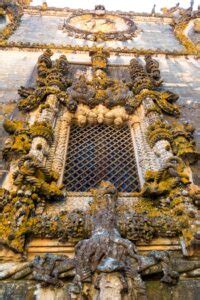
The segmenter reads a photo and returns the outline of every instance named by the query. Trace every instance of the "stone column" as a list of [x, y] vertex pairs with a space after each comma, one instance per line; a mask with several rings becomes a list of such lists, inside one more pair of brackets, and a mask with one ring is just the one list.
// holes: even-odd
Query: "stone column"
[[99, 283], [99, 292], [97, 297], [94, 297], [95, 300], [121, 300], [122, 298], [122, 293], [123, 287], [122, 283], [120, 279], [119, 273], [109, 273], [107, 274], [103, 274], [103, 275]]
[[[148, 97], [143, 101], [144, 113], [145, 117], [144, 120], [143, 125], [144, 123], [145, 131], [147, 132], [149, 126], [153, 124], [158, 121], [162, 120], [162, 116], [157, 112], [155, 110], [151, 110], [151, 108], [155, 106], [154, 102], [153, 101], [150, 97]], [[166, 140], [159, 140], [154, 146], [152, 149], [154, 152], [156, 156], [159, 161], [161, 168], [169, 158], [173, 156], [173, 154], [170, 143]]]
[[58, 131], [58, 135], [54, 147], [55, 152], [53, 154], [53, 151], [50, 155], [54, 157], [52, 161], [52, 170], [60, 174], [59, 183], [62, 183], [63, 175], [66, 158], [70, 129], [71, 120], [72, 118], [72, 114], [67, 111], [66, 111], [58, 121], [57, 125], [59, 129]]
[[[34, 124], [36, 122], [46, 122], [52, 125], [53, 126], [54, 124], [57, 111], [57, 107], [58, 103], [56, 95], [49, 95], [47, 98], [46, 102], [47, 108], [43, 109], [41, 113], [40, 111], [40, 107], [33, 113], [29, 119], [29, 124], [30, 126]], [[49, 145], [46, 139], [42, 137], [38, 136], [33, 138], [30, 151], [29, 150], [29, 154], [33, 156], [40, 162], [44, 165], [46, 162], [46, 158], [49, 151]], [[13, 176], [14, 172], [18, 169], [18, 161], [20, 160], [13, 160], [10, 164], [10, 168], [8, 173], [3, 183], [2, 187], [8, 190], [14, 190], [15, 188], [14, 184], [13, 183]]]

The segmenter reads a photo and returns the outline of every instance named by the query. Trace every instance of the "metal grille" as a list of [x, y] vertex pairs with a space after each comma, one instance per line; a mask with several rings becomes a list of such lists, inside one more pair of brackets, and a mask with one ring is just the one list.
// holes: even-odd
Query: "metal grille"
[[139, 187], [137, 170], [130, 130], [127, 126], [120, 129], [117, 129], [111, 126], [101, 125], [90, 126], [81, 128], [76, 125], [72, 125], [71, 129], [66, 163], [64, 177], [64, 183], [67, 190], [68, 191], [84, 192], [95, 186], [103, 180], [112, 182], [120, 192], [127, 192], [138, 191]]

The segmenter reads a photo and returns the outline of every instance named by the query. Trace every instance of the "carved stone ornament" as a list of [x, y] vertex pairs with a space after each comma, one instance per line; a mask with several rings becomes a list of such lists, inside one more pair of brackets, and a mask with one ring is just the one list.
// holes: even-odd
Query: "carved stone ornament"
[[[200, 189], [192, 183], [189, 164], [199, 157], [193, 141], [193, 129], [190, 124], [170, 123], [164, 121], [165, 113], [175, 118], [180, 114], [178, 106], [174, 103], [179, 96], [163, 89], [158, 62], [149, 55], [145, 57], [145, 66], [136, 58], [132, 59], [129, 67], [131, 82], [114, 79], [108, 76], [108, 60], [109, 54], [101, 49], [90, 52], [91, 60], [91, 79], [84, 73], [78, 79], [71, 76], [69, 63], [63, 54], [53, 62], [51, 49], [47, 49], [38, 59], [36, 83], [35, 87], [20, 87], [18, 109], [27, 115], [26, 121], [12, 120], [4, 120], [4, 127], [9, 135], [3, 151], [3, 156], [9, 165], [9, 171], [0, 190], [0, 243], [17, 253], [24, 254], [29, 240], [36, 238], [50, 238], [63, 243], [70, 242], [75, 246], [75, 254], [71, 257], [49, 253], [24, 262], [6, 266], [0, 273], [0, 280], [28, 278], [41, 283], [41, 287], [50, 286], [59, 287], [71, 280], [66, 292], [69, 297], [77, 299], [92, 297], [105, 300], [111, 288], [115, 299], [147, 299], [145, 280], [154, 274], [160, 278], [163, 283], [176, 284], [181, 273], [188, 273], [187, 269], [180, 269], [172, 253], [167, 251], [150, 251], [144, 254], [138, 251], [141, 242], [147, 245], [155, 238], [180, 239], [184, 255], [189, 256], [188, 248], [194, 250], [199, 240], [197, 221]], [[141, 188], [139, 192], [131, 194], [128, 204], [119, 199], [116, 187], [111, 182], [101, 182], [99, 186], [90, 190], [90, 199], [85, 209], [81, 207], [69, 210], [65, 207], [55, 215], [51, 215], [48, 210], [54, 202], [60, 205], [68, 201], [68, 193], [62, 183], [71, 123], [81, 127], [102, 124], [119, 127], [128, 125], [131, 131], [134, 148], [137, 158], [137, 165]], [[200, 267], [197, 261], [192, 270], [196, 271]]]
[[93, 12], [94, 13], [74, 13], [64, 22], [63, 26], [63, 30], [67, 32], [69, 36], [74, 36], [77, 38], [86, 39], [94, 41], [98, 41], [115, 40], [115, 39], [124, 41], [133, 38], [136, 34], [136, 30], [137, 28], [133, 20], [126, 17], [117, 15], [112, 13], [107, 13], [101, 6], [97, 6]]
[[135, 245], [127, 239], [122, 238], [118, 230], [116, 222], [116, 211], [117, 191], [111, 183], [107, 182], [102, 182], [97, 189], [93, 190], [93, 202], [91, 205], [89, 218], [91, 222], [91, 235], [88, 239], [80, 241], [75, 248], [75, 257], [70, 259], [66, 256], [47, 254], [43, 257], [36, 257], [33, 261], [25, 263], [9, 268], [2, 273], [0, 271], [0, 280], [11, 277], [19, 279], [28, 275], [32, 274], [31, 278], [42, 283], [45, 286], [50, 285], [61, 286], [64, 279], [74, 275], [74, 288], [76, 287], [78, 295], [84, 293], [84, 284], [94, 284], [97, 294], [105, 293], [106, 286], [103, 284], [107, 277], [111, 273], [115, 274], [121, 284], [118, 293], [132, 294], [132, 299], [146, 299], [146, 294], [145, 285], [141, 275], [153, 266], [157, 266], [157, 272], [161, 269], [163, 273], [162, 282], [169, 284], [175, 284], [178, 280], [179, 276], [178, 272], [173, 271], [169, 253], [165, 252], [153, 251], [146, 256], [138, 255]]

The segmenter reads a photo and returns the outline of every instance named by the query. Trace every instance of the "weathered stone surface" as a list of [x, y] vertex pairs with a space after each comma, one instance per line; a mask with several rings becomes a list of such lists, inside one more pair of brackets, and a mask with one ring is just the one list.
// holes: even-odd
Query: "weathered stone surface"
[[[67, 300], [67, 289], [68, 283], [63, 288], [59, 289], [53, 288], [55, 289], [42, 289], [37, 285], [30, 281], [20, 281], [16, 282], [12, 281], [5, 281], [0, 283], [0, 300], [21, 300], [48, 299], [52, 299], [47, 297], [48, 296], [54, 297], [53, 299]], [[150, 300], [157, 300], [155, 299], [164, 300], [180, 300], [184, 299], [193, 300], [199, 300], [200, 289], [200, 285], [199, 280], [189, 279], [181, 280], [177, 286], [170, 287], [163, 284], [156, 280], [154, 281], [146, 281], [147, 291], [147, 299]], [[113, 300], [116, 298], [112, 298]]]
[[[178, 238], [155, 242], [143, 244], [141, 237], [138, 251], [145, 255], [151, 250], [156, 250], [154, 254], [160, 259], [157, 250], [170, 250], [173, 254], [172, 263], [176, 274], [174, 278], [176, 285], [178, 276], [176, 272], [180, 272], [180, 282], [175, 286], [166, 286], [158, 280], [163, 276], [167, 283], [173, 283], [173, 280], [169, 281], [170, 272], [166, 271], [166, 257], [162, 256], [164, 264], [157, 266], [151, 265], [151, 269], [137, 271], [147, 286], [147, 299], [152, 300], [156, 299], [171, 300], [188, 299], [195, 300], [199, 299], [200, 289], [199, 281], [194, 279], [200, 276], [197, 258], [184, 260], [177, 255], [182, 251]], [[199, 97], [200, 93], [199, 80], [200, 71], [198, 60], [192, 56], [186, 57], [157, 55], [156, 60], [160, 62], [161, 76], [164, 80], [163, 88], [181, 95], [178, 103], [181, 107], [181, 119], [185, 121], [191, 121], [196, 129], [195, 135], [197, 143], [200, 147]], [[15, 103], [18, 99], [17, 90], [21, 85], [33, 85], [35, 78], [35, 64], [40, 52], [10, 50], [0, 51], [0, 60], [2, 67], [0, 73], [0, 145], [3, 144], [5, 134], [2, 128], [3, 119], [14, 114], [20, 117], [15, 109]], [[20, 26], [10, 38], [9, 41], [45, 44], [53, 43], [57, 46], [62, 45], [91, 45], [98, 44], [90, 41], [71, 38], [61, 28], [66, 17], [59, 17], [55, 12], [55, 16], [44, 16], [45, 13], [38, 10], [38, 14], [33, 16], [24, 15]], [[32, 241], [27, 247], [27, 258], [31, 259], [38, 254], [42, 256], [46, 253], [64, 254], [73, 257], [74, 253], [74, 243], [67, 240], [62, 244], [58, 240], [43, 239], [46, 233], [45, 229], [56, 214], [55, 221], [62, 209], [70, 212], [72, 217], [69, 229], [73, 231], [77, 226], [77, 219], [81, 225], [82, 217], [80, 219], [78, 212], [73, 219], [73, 210], [79, 208], [86, 212], [92, 198], [89, 194], [84, 198], [78, 195], [67, 195], [66, 199], [60, 202], [48, 203], [45, 212], [43, 202], [36, 214], [45, 216], [46, 210], [52, 218], [49, 222], [45, 217], [42, 229], [43, 237]], [[30, 278], [41, 281], [41, 275], [52, 275], [50, 269], [53, 265], [46, 259], [43, 270], [39, 263], [43, 259], [35, 260], [35, 272], [32, 278], [30, 271], [26, 270], [27, 280], [13, 281], [20, 278], [18, 274], [9, 281], [0, 282], [0, 300], [15, 299], [25, 300], [38, 299], [66, 300], [71, 299], [68, 284], [65, 278], [63, 288], [44, 288], [29, 280]], [[162, 24], [162, 19], [145, 21], [137, 18], [136, 22], [140, 31], [136, 37], [126, 42], [116, 41], [103, 42], [100, 46], [109, 47], [125, 47], [129, 48], [180, 51], [184, 49], [176, 39], [168, 22]], [[105, 276], [105, 272], [116, 266], [111, 264], [113, 260], [107, 255], [107, 261], [99, 258], [98, 271], [104, 273], [98, 285], [91, 286], [91, 290], [96, 289], [94, 295], [99, 295], [95, 299], [121, 299], [121, 294], [127, 287], [122, 286], [118, 275], [112, 272]], [[97, 227], [93, 238], [82, 240], [89, 245], [85, 248], [80, 244], [79, 260], [84, 266], [83, 271], [87, 273], [93, 246], [97, 255], [105, 250], [107, 241], [102, 233], [102, 242], [98, 240], [99, 231], [107, 224], [106, 214], [102, 212], [103, 220], [101, 227]], [[127, 66], [134, 55], [117, 56], [113, 54], [109, 59], [109, 71], [111, 77], [130, 81], [129, 71]], [[69, 70], [70, 79], [83, 71], [88, 77], [92, 76], [92, 67], [88, 67], [91, 61], [89, 53], [67, 53], [67, 58], [77, 64]], [[0, 259], [12, 263], [19, 260], [19, 256], [3, 248], [0, 251]], [[121, 248], [117, 247], [116, 230], [114, 227], [113, 242], [114, 247], [109, 245], [108, 249], [115, 257], [117, 249], [120, 255]], [[200, 177], [197, 164], [193, 168], [193, 175], [195, 183], [200, 183]], [[123, 197], [118, 200], [123, 205], [127, 201], [129, 206], [133, 206], [136, 199]], [[0, 180], [6, 173], [6, 166], [2, 163], [2, 159], [0, 155]], [[189, 31], [188, 35], [197, 43], [199, 37]], [[139, 56], [138, 60], [144, 64], [144, 56]], [[81, 266], [80, 262], [77, 269], [81, 275]], [[52, 282], [47, 278], [43, 281], [48, 284]], [[108, 222], [107, 231], [110, 232], [111, 227]], [[73, 299], [81, 299], [76, 294]], [[98, 218], [98, 214], [94, 214], [94, 218]], [[21, 178], [20, 186], [24, 184]], [[124, 238], [119, 238], [124, 244]], [[91, 274], [96, 270], [91, 268]], [[78, 282], [84, 282], [87, 277]], [[133, 223], [133, 227], [140, 228]], [[101, 207], [102, 201], [98, 201]], [[200, 234], [196, 233], [197, 239]], [[20, 192], [19, 197], [24, 194]], [[132, 240], [128, 237], [130, 244]], [[52, 263], [56, 262], [52, 258]], [[119, 65], [113, 67], [113, 64]], [[195, 216], [195, 212], [191, 212]]]
[[200, 282], [197, 280], [181, 280], [177, 286], [173, 287], [167, 286], [162, 284], [157, 281], [151, 281], [147, 282], [147, 286], [148, 300], [153, 300], [157, 299], [162, 300], [179, 300], [184, 299], [197, 300], [199, 299], [200, 289]]
[[[61, 30], [62, 26], [66, 17], [50, 16], [46, 16], [36, 15], [32, 16], [27, 14], [23, 16], [21, 24], [14, 34], [10, 37], [9, 41], [20, 42], [41, 43], [53, 43], [57, 45], [65, 44], [76, 45], [86, 45], [93, 46], [94, 42], [78, 39], [71, 38], [66, 33]], [[100, 44], [115, 48], [120, 47], [136, 48], [169, 50], [177, 50], [179, 51], [185, 49], [180, 44], [173, 34], [172, 30], [169, 24], [165, 24], [161, 21], [157, 23], [155, 22], [135, 22], [140, 32], [133, 40], [124, 42], [118, 41], [108, 41]]]
[[0, 63], [1, 67], [0, 76], [0, 102], [4, 103], [6, 102], [10, 102], [14, 101], [18, 99], [17, 90], [21, 85], [26, 85], [26, 84], [30, 85], [30, 81], [32, 77], [37, 59], [40, 54], [39, 52], [16, 51], [14, 50], [6, 51], [0, 50]]
[[20, 283], [14, 282], [4, 282], [0, 283], [0, 300], [30, 300], [35, 299], [34, 292], [36, 288], [35, 284], [32, 284], [30, 281], [27, 285], [27, 281], [23, 281], [25, 282], [18, 282]]
[[199, 47], [200, 45], [200, 18], [199, 18], [195, 19], [196, 20], [190, 22], [188, 28], [187, 27], [188, 31], [187, 29], [188, 33], [188, 36], [192, 41], [193, 42]]
[[16, 106], [16, 102], [19, 97], [17, 91], [20, 86], [28, 84], [29, 86], [32, 82], [34, 69], [39, 53], [37, 52], [30, 52], [8, 51], [4, 51], [0, 50], [0, 62], [1, 66], [0, 77], [0, 182], [1, 184], [3, 179], [6, 172], [6, 167], [2, 160], [2, 149], [6, 134], [2, 126], [4, 118], [8, 118], [13, 115]]

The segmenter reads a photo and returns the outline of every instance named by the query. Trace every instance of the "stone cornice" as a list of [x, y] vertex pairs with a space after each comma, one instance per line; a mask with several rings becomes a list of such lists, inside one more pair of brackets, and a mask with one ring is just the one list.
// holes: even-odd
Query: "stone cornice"
[[[37, 43], [29, 44], [31, 43], [14, 42], [0, 41], [0, 49], [7, 49], [5, 50], [12, 49], [20, 49], [23, 51], [43, 51], [43, 50], [48, 48], [56, 51], [61, 51], [65, 53], [70, 52], [83, 53], [85, 53], [96, 50], [100, 47], [94, 46], [90, 47], [86, 45], [87, 46], [73, 46], [69, 44], [67, 45], [56, 45], [52, 43], [50, 44], [41, 44]], [[180, 51], [172, 50], [174, 51], [155, 49], [144, 49], [130, 48], [130, 49], [126, 47], [122, 48], [118, 47], [116, 48], [106, 47], [108, 48], [104, 48], [104, 50], [109, 52], [112, 54], [134, 55], [147, 55], [145, 54], [157, 55], [161, 54], [169, 56], [178, 56], [193, 55], [197, 54], [192, 51], [184, 50]]]
[[[77, 11], [81, 13], [93, 13], [94, 11], [95, 10], [74, 9], [66, 7], [64, 8], [49, 7], [45, 10], [41, 10], [41, 6], [30, 6], [24, 8], [24, 13], [32, 14], [41, 13], [41, 11], [43, 15], [65, 16], [69, 14], [70, 13], [77, 12]], [[145, 13], [139, 13], [130, 11], [128, 12], [118, 10], [114, 11], [106, 10], [107, 13], [111, 14], [115, 14], [127, 16], [132, 17], [136, 17], [135, 20], [142, 21], [144, 17], [147, 21], [147, 18], [149, 22], [153, 22], [158, 20], [163, 22], [171, 23], [171, 22], [173, 18], [169, 16], [162, 14], [160, 14], [156, 13], [153, 17], [151, 14]]]

